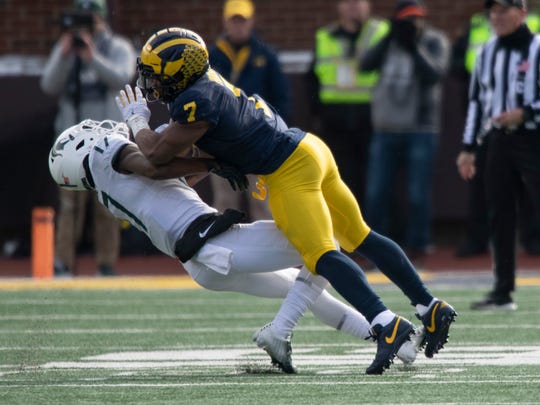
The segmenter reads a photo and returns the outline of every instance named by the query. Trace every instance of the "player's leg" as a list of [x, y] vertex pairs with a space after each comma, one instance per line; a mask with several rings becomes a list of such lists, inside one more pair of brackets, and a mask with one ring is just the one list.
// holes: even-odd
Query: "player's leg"
[[348, 252], [356, 251], [370, 260], [405, 293], [415, 306], [418, 303], [428, 306], [433, 299], [431, 295], [401, 248], [389, 238], [383, 237], [371, 230], [364, 220], [358, 204], [346, 184], [342, 181], [336, 167], [326, 178], [323, 184], [323, 193], [330, 209], [336, 237], [343, 248]]
[[[212, 289], [242, 292], [259, 296], [287, 298], [276, 318], [277, 334], [284, 338], [289, 336], [297, 321], [314, 301], [318, 303], [312, 309], [323, 316], [328, 313], [337, 315], [326, 315], [324, 322], [335, 328], [346, 318], [342, 308], [347, 308], [324, 290], [328, 282], [320, 276], [316, 276], [304, 269], [299, 273], [297, 269], [276, 272], [277, 269], [301, 265], [302, 261], [300, 255], [279, 230], [273, 221], [259, 221], [249, 224], [237, 224], [227, 231], [211, 239], [185, 266], [192, 277], [206, 287]], [[210, 254], [206, 255], [206, 251], [215, 247], [235, 253], [226, 258], [216, 257], [221, 264], [231, 256], [228, 275], [218, 276], [216, 272], [211, 270], [213, 264], [203, 258], [213, 256]], [[352, 323], [345, 322], [344, 327], [346, 332], [353, 334], [357, 326], [353, 325], [355, 317], [348, 316]], [[274, 271], [267, 278], [252, 277], [253, 273], [265, 273]], [[355, 311], [367, 326], [366, 330], [369, 326], [363, 317]], [[208, 272], [210, 276], [201, 276], [201, 272]], [[341, 309], [336, 312], [334, 305]], [[369, 336], [363, 332], [362, 337]]]
[[315, 142], [304, 141], [300, 144], [305, 150], [296, 151], [279, 170], [266, 177], [270, 197], [269, 204], [277, 226], [300, 253], [308, 269], [327, 278], [338, 292], [370, 321], [387, 309], [368, 284], [362, 271], [353, 261], [336, 249], [330, 211], [321, 189], [327, 165], [323, 160], [328, 158], [323, 152], [318, 156], [316, 151], [310, 151], [320, 146]]
[[[287, 297], [274, 320], [277, 335], [283, 338], [289, 336], [298, 320], [309, 306], [314, 302], [311, 308], [315, 315], [325, 324], [360, 338], [369, 338], [369, 324], [361, 314], [337, 300], [324, 290], [328, 282], [320, 276], [315, 276], [304, 268], [299, 272], [291, 269], [272, 273], [272, 277], [262, 285], [258, 278], [247, 277], [239, 281], [241, 277], [235, 277], [233, 282], [227, 284], [246, 293], [254, 295], [269, 294], [274, 297]], [[259, 221], [249, 224], [238, 224], [224, 233], [210, 240], [208, 244], [216, 245], [234, 251], [234, 258], [230, 267], [230, 274], [241, 274], [260, 273], [301, 264], [301, 258], [297, 251], [277, 228], [273, 221]], [[221, 288], [225, 285], [221, 282]]]
[[[370, 325], [361, 314], [339, 301], [324, 289], [327, 281], [319, 276], [315, 276], [307, 270], [301, 272], [295, 268], [291, 268], [265, 273], [232, 273], [225, 275], [216, 272], [199, 262], [191, 260], [184, 265], [189, 274], [198, 284], [207, 289], [215, 291], [223, 291], [238, 292], [265, 298], [286, 298], [274, 320], [277, 324], [276, 333], [280, 338], [286, 338], [290, 336], [294, 327], [309, 307], [319, 320], [331, 327], [360, 338], [368, 338]], [[296, 284], [300, 291], [295, 291]], [[290, 305], [293, 309], [287, 309]]]
[[273, 221], [258, 221], [248, 224], [236, 224], [225, 232], [210, 239], [202, 249], [193, 257], [201, 262], [200, 256], [212, 245], [235, 253], [230, 257], [230, 271], [236, 273], [259, 273], [275, 271], [283, 268], [299, 266], [303, 264], [300, 254], [288, 241]]
[[264, 220], [271, 220], [272, 218], [268, 205], [268, 201], [264, 199], [255, 198], [254, 195], [257, 196], [262, 197], [260, 187], [262, 188], [264, 186], [260, 182], [259, 176], [255, 175], [247, 175], [250, 184], [247, 193], [247, 201], [249, 217], [251, 221]]
[[274, 333], [281, 338], [286, 338], [290, 336], [298, 321], [309, 307], [320, 321], [334, 328], [358, 338], [367, 339], [372, 337], [369, 324], [363, 315], [338, 300], [326, 291], [328, 281], [322, 277], [315, 275], [304, 267], [302, 267], [290, 288], [282, 305], [272, 322], [272, 328]]
[[[360, 339], [372, 340], [370, 325], [362, 315], [352, 308], [339, 301], [324, 289], [328, 281], [319, 276], [315, 276], [307, 270], [299, 271], [296, 267], [267, 273], [233, 273], [226, 275], [219, 274], [197, 261], [191, 260], [184, 264], [187, 271], [198, 284], [209, 290], [238, 292], [265, 298], [285, 298], [273, 321], [256, 332], [253, 338], [257, 345], [267, 351], [275, 364], [286, 372], [291, 373], [296, 372], [292, 360], [292, 352], [290, 340], [294, 328], [309, 307], [316, 317], [324, 324]], [[416, 357], [418, 342], [409, 342], [402, 346], [397, 354], [399, 358], [406, 363], [412, 363]]]
[[237, 292], [265, 298], [285, 298], [290, 287], [293, 285], [297, 270], [292, 272], [285, 271], [260, 273], [239, 273], [231, 272], [228, 274], [220, 274], [204, 264], [195, 260], [191, 260], [183, 264], [186, 270], [193, 280], [206, 289], [214, 291], [220, 291]]
[[[430, 357], [440, 349], [447, 340], [449, 327], [456, 315], [454, 309], [445, 302], [434, 298], [425, 285], [401, 248], [393, 241], [369, 229], [365, 223], [353, 195], [339, 177], [336, 168], [327, 178], [324, 184], [324, 193], [329, 205], [336, 230], [336, 237], [345, 250], [358, 252], [370, 260], [395, 284], [400, 288], [416, 307], [420, 318], [427, 330], [426, 337], [427, 342], [425, 354]], [[432, 319], [436, 319], [436, 324], [433, 324]]]
[[329, 206], [322, 193], [322, 185], [328, 175], [337, 169], [330, 151], [322, 141], [311, 135], [307, 135], [293, 154], [277, 171], [265, 177], [270, 193], [270, 207], [277, 225], [284, 233], [289, 240], [300, 252], [307, 267], [312, 271], [325, 277], [344, 298], [368, 319], [379, 336], [395, 336], [384, 346], [384, 339], [378, 338], [379, 344], [376, 358], [366, 372], [379, 374], [390, 365], [392, 359], [399, 348], [414, 329], [409, 322], [389, 311], [372, 289], [360, 267], [348, 257], [335, 248], [333, 240], [333, 229]]
[[[322, 184], [324, 195], [330, 209], [337, 239], [346, 251], [351, 251], [355, 250], [369, 259], [407, 295], [418, 310], [418, 316], [426, 328], [426, 356], [431, 357], [446, 343], [450, 324], [454, 321], [456, 313], [452, 307], [445, 302], [433, 297], [402, 250], [396, 243], [369, 230], [363, 219], [358, 205], [348, 187], [341, 181], [337, 168], [331, 159], [327, 159], [330, 163], [325, 179]], [[366, 312], [361, 311], [373, 326], [380, 322], [378, 318], [371, 320]]]

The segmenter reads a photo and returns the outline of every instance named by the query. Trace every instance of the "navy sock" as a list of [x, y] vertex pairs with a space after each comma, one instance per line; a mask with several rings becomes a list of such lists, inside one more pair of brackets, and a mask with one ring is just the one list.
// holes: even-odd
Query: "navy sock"
[[412, 305], [420, 304], [428, 306], [433, 298], [412, 264], [398, 244], [386, 237], [371, 231], [356, 251], [368, 259], [385, 275], [395, 284], [396, 284], [411, 301]]
[[320, 257], [316, 265], [316, 272], [327, 279], [336, 291], [356, 309], [365, 316], [370, 323], [376, 315], [387, 309], [368, 283], [364, 273], [356, 263], [344, 254], [338, 251], [329, 251]]

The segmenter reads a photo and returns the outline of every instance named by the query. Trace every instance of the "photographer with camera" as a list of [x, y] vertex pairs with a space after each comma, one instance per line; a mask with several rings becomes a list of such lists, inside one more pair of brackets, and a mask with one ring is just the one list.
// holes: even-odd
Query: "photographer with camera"
[[[59, 22], [62, 32], [50, 55], [39, 84], [46, 94], [59, 97], [58, 111], [55, 121], [56, 134], [86, 118], [97, 120], [112, 119], [121, 120], [114, 98], [117, 92], [134, 79], [136, 64], [136, 54], [132, 44], [125, 39], [113, 34], [106, 20], [107, 12], [106, 0], [75, 0], [73, 9], [64, 11]], [[94, 245], [99, 274], [106, 276], [114, 274], [114, 266], [119, 255], [120, 229], [117, 220], [98, 201], [94, 193], [86, 192], [78, 193], [60, 189], [59, 194], [59, 211], [57, 217], [55, 252], [55, 275], [70, 275], [75, 269], [76, 250], [83, 233], [87, 204], [91, 204], [93, 217]]]

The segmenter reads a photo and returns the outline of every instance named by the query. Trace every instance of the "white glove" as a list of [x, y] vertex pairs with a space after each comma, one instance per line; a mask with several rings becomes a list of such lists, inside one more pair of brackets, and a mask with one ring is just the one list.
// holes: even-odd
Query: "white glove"
[[125, 90], [121, 90], [115, 98], [116, 103], [126, 123], [133, 115], [138, 115], [144, 118], [146, 122], [149, 122], [151, 113], [147, 106], [147, 102], [143, 95], [141, 89], [135, 86], [135, 92], [129, 84], [126, 84]]
[[124, 119], [132, 131], [134, 138], [141, 129], [150, 129], [148, 124], [151, 113], [147, 105], [146, 99], [144, 97], [141, 90], [137, 87], [135, 87], [135, 93], [129, 84], [126, 84], [125, 90], [121, 90], [115, 98], [116, 103]]

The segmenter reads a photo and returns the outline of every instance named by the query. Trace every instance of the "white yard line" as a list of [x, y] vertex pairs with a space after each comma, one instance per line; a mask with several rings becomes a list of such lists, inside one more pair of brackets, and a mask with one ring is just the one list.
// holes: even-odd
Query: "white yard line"
[[[194, 368], [222, 367], [235, 369], [244, 365], [263, 364], [267, 366], [268, 358], [264, 352], [256, 347], [244, 348], [233, 348], [225, 346], [221, 349], [162, 350], [156, 351], [119, 351], [84, 357], [77, 361], [54, 361], [35, 366], [14, 365], [10, 367], [4, 366], [0, 372], [0, 376], [28, 372], [26, 371], [95, 370], [141, 371], [143, 370], [173, 368], [196, 370]], [[466, 367], [481, 366], [540, 366], [540, 346], [514, 346], [509, 348], [501, 346], [462, 346], [447, 349], [434, 359], [427, 359], [420, 352], [413, 367], [405, 367], [417, 374], [418, 378], [430, 379], [433, 373], [428, 367], [437, 367], [449, 372], [453, 369], [455, 373], [462, 372]], [[321, 355], [316, 347], [297, 345], [294, 352], [295, 361], [298, 367], [320, 373], [349, 373], [351, 367], [363, 367], [371, 361], [375, 352], [375, 346], [362, 349], [346, 349], [341, 354]], [[531, 376], [527, 382], [540, 381], [540, 374]], [[417, 366], [426, 366], [428, 374], [416, 371]], [[396, 361], [398, 367], [402, 365]]]

